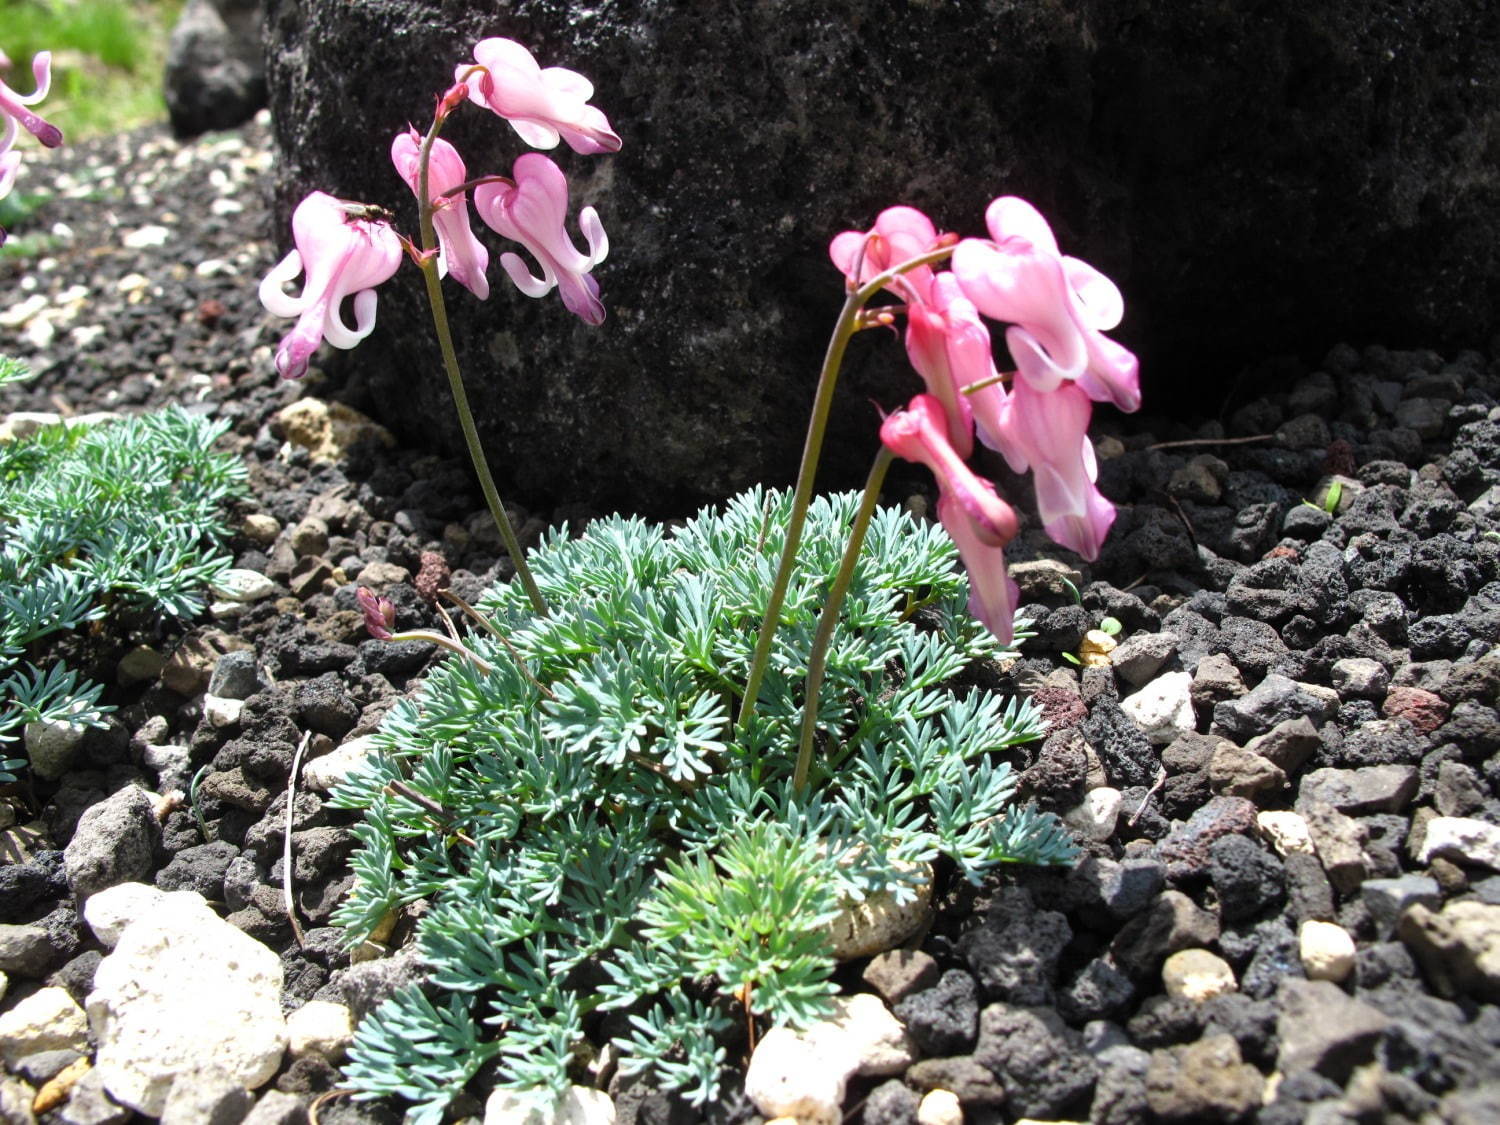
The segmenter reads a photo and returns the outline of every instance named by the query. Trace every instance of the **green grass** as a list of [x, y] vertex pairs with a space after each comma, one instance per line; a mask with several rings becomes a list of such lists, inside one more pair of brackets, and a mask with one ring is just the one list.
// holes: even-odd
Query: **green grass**
[[53, 51], [53, 87], [50, 95], [37, 109], [72, 141], [123, 131], [166, 117], [160, 79], [169, 35], [181, 7], [181, 0], [0, 0], [0, 47], [10, 58], [13, 66], [3, 77], [23, 95], [32, 92], [31, 58], [41, 50]]

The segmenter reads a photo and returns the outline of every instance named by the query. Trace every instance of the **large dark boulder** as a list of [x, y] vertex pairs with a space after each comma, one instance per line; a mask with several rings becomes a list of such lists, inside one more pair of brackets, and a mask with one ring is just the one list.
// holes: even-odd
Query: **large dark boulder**
[[[1204, 0], [1111, 0], [870, 3], [866, 0], [765, 0], [739, 5], [605, 0], [583, 7], [560, 0], [266, 0], [270, 96], [282, 158], [277, 203], [281, 220], [308, 189], [392, 204], [409, 228], [415, 208], [385, 157], [391, 135], [409, 121], [425, 125], [435, 95], [478, 37], [504, 34], [530, 45], [541, 62], [585, 72], [625, 146], [617, 156], [581, 157], [559, 149], [579, 203], [598, 205], [613, 248], [599, 272], [610, 320], [590, 330], [549, 299], [523, 299], [494, 268], [495, 295], [483, 306], [450, 284], [464, 367], [502, 480], [521, 499], [563, 498], [658, 511], [792, 476], [816, 373], [842, 292], [825, 252], [829, 237], [898, 201], [919, 205], [947, 228], [981, 235], [983, 206], [997, 193], [1023, 194], [1052, 218], [1064, 248], [1116, 278], [1128, 299], [1121, 340], [1141, 352], [1147, 400], [1215, 408], [1239, 367], [1281, 350], [1318, 355], [1336, 340], [1454, 346], [1485, 343], [1500, 297], [1500, 9], [1466, 0], [1271, 0], [1253, 5]], [[455, 447], [457, 429], [412, 269], [382, 290], [377, 335], [339, 363], [352, 374], [347, 391], [407, 436]], [[915, 389], [897, 341], [879, 332], [852, 347], [823, 485], [858, 481], [875, 442], [874, 400], [891, 409]], [[507, 171], [520, 142], [494, 117], [465, 108], [447, 130], [476, 170]]]
[[193, 136], [212, 129], [231, 128], [249, 119], [266, 104], [265, 66], [261, 40], [261, 0], [188, 0], [171, 34], [163, 74], [164, 95], [173, 129], [180, 136]]

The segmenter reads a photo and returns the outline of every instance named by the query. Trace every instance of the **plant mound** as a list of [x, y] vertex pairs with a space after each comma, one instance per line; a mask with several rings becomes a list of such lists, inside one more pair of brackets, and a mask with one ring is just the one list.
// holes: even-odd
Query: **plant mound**
[[998, 862], [1062, 863], [1074, 858], [1073, 844], [1053, 816], [1010, 804], [1017, 780], [999, 753], [1043, 733], [1035, 706], [949, 685], [972, 662], [1006, 654], [967, 611], [968, 585], [947, 535], [895, 509], [877, 511], [833, 640], [820, 705], [820, 746], [809, 785], [793, 788], [803, 683], [816, 622], [859, 499], [852, 493], [814, 502], [757, 711], [743, 730], [733, 720], [791, 508], [789, 495], [754, 490], [669, 532], [633, 518], [597, 520], [576, 540], [553, 531], [530, 558], [552, 615], [539, 618], [515, 585], [496, 586], [479, 605], [492, 628], [466, 640], [477, 660], [451, 657], [382, 723], [376, 756], [334, 793], [336, 805], [366, 810], [354, 863], [358, 884], [337, 918], [358, 941], [400, 905], [428, 900], [415, 937], [430, 977], [390, 998], [361, 1025], [345, 1076], [367, 1097], [394, 1093], [418, 1103], [416, 1121], [437, 1121], [448, 1098], [493, 1058], [507, 1088], [561, 1091], [578, 1065], [580, 1044], [610, 1018], [624, 1074], [643, 1073], [701, 1105], [717, 1098], [730, 1027], [804, 1024], [823, 1013], [834, 990], [828, 924], [842, 905], [880, 895], [910, 900], [931, 861], [945, 854], [972, 880]]
[[[212, 449], [228, 425], [173, 409], [98, 425], [46, 425], [27, 438], [0, 442], [0, 783], [12, 782], [26, 760], [7, 756], [27, 723], [60, 722], [80, 727], [100, 724], [102, 685], [89, 683], [59, 660], [48, 661], [40, 652], [45, 639], [126, 608], [177, 618], [194, 618], [203, 609], [202, 589], [219, 578], [232, 561], [221, 549], [229, 534], [221, 519], [223, 501], [243, 493], [246, 469], [236, 457]], [[0, 379], [17, 369], [5, 364]]]

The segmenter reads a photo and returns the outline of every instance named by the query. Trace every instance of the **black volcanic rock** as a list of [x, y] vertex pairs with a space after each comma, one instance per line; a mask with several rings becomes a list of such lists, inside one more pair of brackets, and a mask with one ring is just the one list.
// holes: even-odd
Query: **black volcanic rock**
[[[1119, 338], [1142, 354], [1148, 399], [1220, 404], [1228, 385], [1202, 378], [1204, 357], [1319, 350], [1335, 337], [1472, 346], [1487, 339], [1500, 303], [1500, 242], [1474, 235], [1500, 226], [1500, 182], [1490, 142], [1500, 121], [1500, 7], [1457, 0], [1333, 0], [1321, 5], [1095, 0], [1057, 6], [1020, 3], [872, 5], [854, 0], [776, 0], [740, 7], [606, 1], [583, 8], [557, 0], [493, 4], [470, 0], [267, 0], [268, 82], [280, 160], [276, 238], [286, 246], [291, 206], [312, 188], [391, 206], [409, 229], [414, 202], [386, 158], [391, 136], [411, 121], [421, 126], [477, 38], [504, 35], [528, 44], [541, 62], [585, 73], [625, 146], [616, 157], [555, 153], [573, 182], [573, 206], [597, 204], [613, 248], [598, 274], [611, 319], [591, 331], [549, 299], [522, 300], [495, 267], [487, 305], [450, 286], [460, 354], [501, 481], [522, 500], [553, 498], [660, 511], [791, 478], [817, 371], [843, 289], [825, 254], [829, 238], [898, 202], [925, 207], [943, 228], [981, 235], [985, 203], [1005, 192], [1027, 196], [1052, 219], [1064, 250], [1093, 263], [1121, 284], [1128, 310]], [[351, 395], [407, 438], [452, 450], [458, 433], [414, 269], [382, 288], [377, 335], [354, 353], [324, 359], [356, 375]], [[918, 389], [898, 345], [883, 336], [853, 345], [823, 484], [857, 484], [877, 440], [871, 397], [891, 409]], [[523, 148], [503, 123], [467, 106], [444, 131], [465, 153], [471, 173], [505, 172]]]

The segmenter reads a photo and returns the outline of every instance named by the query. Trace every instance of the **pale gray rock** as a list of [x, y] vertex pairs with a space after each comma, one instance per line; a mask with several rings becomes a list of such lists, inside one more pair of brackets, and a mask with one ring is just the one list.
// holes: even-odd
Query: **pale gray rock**
[[275, 1075], [288, 1040], [280, 1005], [282, 966], [273, 951], [216, 916], [200, 896], [181, 892], [162, 898], [157, 909], [127, 925], [111, 953], [100, 962], [86, 1006], [98, 1051], [95, 1064], [110, 1095], [149, 1116], [161, 1115], [174, 1080], [182, 1073], [215, 1065], [246, 1089], [254, 1090]]

